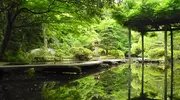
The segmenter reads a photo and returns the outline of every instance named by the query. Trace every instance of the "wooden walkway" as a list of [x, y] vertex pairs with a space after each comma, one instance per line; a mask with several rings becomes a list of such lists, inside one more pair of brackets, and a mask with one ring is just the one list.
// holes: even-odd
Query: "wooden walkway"
[[72, 72], [81, 73], [81, 71], [87, 68], [87, 69], [96, 67], [100, 67], [100, 65], [104, 62], [100, 61], [90, 61], [86, 62], [78, 63], [62, 64], [47, 64], [31, 65], [32, 64], [28, 65], [4, 65], [0, 66], [0, 71], [3, 72], [11, 72], [24, 71], [31, 68], [35, 68], [33, 69], [37, 72], [60, 72], [58, 73], [67, 72]]
[[112, 65], [117, 65], [123, 63], [127, 62], [126, 61], [125, 59], [102, 59], [104, 60], [100, 60], [105, 64]]
[[[37, 65], [33, 64], [23, 65], [0, 65], [0, 73], [7, 72], [12, 73], [19, 72], [23, 72], [27, 70], [28, 69], [32, 68], [36, 71], [34, 72], [54, 72], [59, 73], [70, 72], [78, 74], [85, 70], [87, 70], [95, 68], [101, 67], [102, 64], [107, 64], [109, 66], [118, 65], [124, 63], [125, 63], [129, 60], [125, 59], [101, 59], [103, 60], [95, 61], [90, 61], [78, 63], [70, 63], [66, 64], [68, 63], [60, 64], [41, 64]], [[162, 62], [162, 61], [154, 59], [155, 60], [149, 59], [145, 59], [144, 62], [147, 63], [158, 63]], [[142, 61], [141, 59], [137, 58], [136, 59], [132, 59], [133, 62], [136, 62], [141, 63]]]
[[46, 67], [45, 68], [54, 66], [55, 67], [70, 67], [74, 66], [78, 67], [89, 66], [99, 65], [102, 64], [102, 61], [90, 61], [86, 62], [78, 63], [62, 64], [45, 64], [33, 65], [29, 64], [27, 65], [1, 65], [0, 68], [21, 68], [19, 67], [24, 68], [24, 67], [27, 68], [42, 67]]
[[[164, 60], [156, 59], [151, 59], [145, 58], [144, 61], [144, 63], [162, 63], [163, 61]], [[142, 58], [132, 58], [132, 61], [135, 62], [142, 63]]]

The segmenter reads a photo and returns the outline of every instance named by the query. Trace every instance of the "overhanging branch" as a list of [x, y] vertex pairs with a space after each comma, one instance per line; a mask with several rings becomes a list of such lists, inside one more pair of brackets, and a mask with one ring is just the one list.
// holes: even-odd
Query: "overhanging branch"
[[47, 13], [51, 11], [51, 6], [55, 4], [53, 3], [57, 0], [53, 0], [53, 2], [49, 5], [47, 10], [45, 11], [38, 12], [30, 10], [30, 9], [26, 8], [22, 8], [18, 11], [22, 12], [26, 11], [34, 14], [40, 14]]

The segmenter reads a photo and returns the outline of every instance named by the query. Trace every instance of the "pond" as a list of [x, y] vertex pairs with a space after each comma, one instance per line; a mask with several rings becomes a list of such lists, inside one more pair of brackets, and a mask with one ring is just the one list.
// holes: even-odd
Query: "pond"
[[[110, 69], [105, 69], [101, 70], [99, 69], [95, 69], [96, 71], [89, 72], [85, 72], [80, 75], [72, 74], [73, 75], [50, 74], [34, 74], [34, 75], [22, 73], [17, 74], [5, 75], [1, 77], [0, 90], [0, 100], [128, 100], [128, 66], [125, 64], [117, 67], [113, 67]], [[145, 65], [144, 90], [148, 98], [154, 99], [163, 100], [164, 88], [164, 74], [163, 65], [147, 64], [149, 65]], [[132, 76], [131, 87], [132, 85], [131, 92], [131, 98], [139, 97], [141, 90], [141, 64], [132, 64]], [[174, 77], [174, 96], [175, 100], [180, 100], [180, 64], [176, 62], [175, 66]], [[170, 69], [168, 69], [168, 97], [170, 94]]]

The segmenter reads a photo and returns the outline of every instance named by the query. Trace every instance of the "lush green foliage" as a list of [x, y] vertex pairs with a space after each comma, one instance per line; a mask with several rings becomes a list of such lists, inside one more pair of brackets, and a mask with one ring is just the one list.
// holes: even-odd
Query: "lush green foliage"
[[92, 51], [89, 50], [89, 49], [81, 47], [73, 47], [71, 50], [71, 52], [74, 56], [75, 60], [82, 61], [87, 61], [91, 59], [93, 54], [92, 55]]
[[[177, 17], [178, 19], [179, 15], [177, 12], [179, 12], [179, 4], [180, 6], [179, 0], [163, 0], [163, 2], [160, 0], [126, 0], [120, 5], [122, 6], [117, 7], [117, 8], [114, 13], [114, 17], [116, 18], [118, 22], [133, 29], [140, 31], [142, 31], [146, 29], [153, 28], [160, 28], [156, 26], [158, 25], [150, 25], [151, 23], [156, 22], [160, 22], [160, 26], [163, 21], [168, 20], [171, 22], [171, 20], [179, 20], [175, 18]], [[174, 22], [171, 23], [174, 24]]]
[[125, 58], [124, 52], [123, 52], [120, 50], [111, 50], [109, 51], [109, 55], [110, 55], [116, 58], [123, 58], [121, 59]]
[[127, 51], [127, 29], [122, 28], [122, 27], [115, 22], [115, 20], [114, 20], [110, 17], [108, 17], [112, 14], [110, 12], [106, 11], [106, 16], [104, 15], [105, 18], [99, 23], [101, 24], [96, 25], [95, 30], [100, 36], [99, 35], [100, 43], [100, 47], [105, 50], [105, 54], [108, 55], [108, 51], [111, 50], [115, 49], [118, 50], [118, 49], [121, 50], [125, 52]]
[[[29, 61], [33, 58], [28, 56], [32, 49], [41, 48], [53, 48], [56, 52], [55, 56], [50, 55], [45, 51], [40, 52], [37, 54], [33, 55], [33, 57], [43, 57], [43, 59], [53, 59], [58, 60], [66, 58], [71, 58], [74, 54], [74, 57], [80, 60], [89, 60], [91, 55], [86, 52], [93, 52], [95, 48], [93, 44], [96, 39], [100, 41], [99, 49], [100, 47], [99, 54], [101, 56], [105, 56], [113, 58], [124, 58], [124, 54], [127, 57], [128, 45], [127, 29], [116, 23], [116, 22], [112, 17], [112, 12], [118, 22], [123, 24], [129, 20], [146, 18], [150, 16], [153, 18], [161, 18], [163, 14], [168, 16], [171, 9], [176, 9], [171, 13], [175, 13], [179, 5], [177, 0], [172, 1], [166, 0], [163, 2], [151, 0], [141, 1], [143, 0], [125, 0], [119, 3], [120, 4], [116, 3], [112, 0], [101, 0], [101, 2], [94, 2], [93, 0], [83, 1], [73, 1], [75, 2], [69, 0], [65, 1], [44, 0], [40, 2], [38, 0], [32, 1], [34, 0], [23, 1], [25, 0], [20, 0], [16, 2], [11, 1], [7, 2], [1, 2], [0, 14], [0, 33], [1, 47], [4, 59], [7, 61], [21, 61], [21, 59]], [[161, 32], [154, 32], [145, 34], [145, 56], [151, 58], [163, 58], [163, 45], [164, 38]], [[141, 56], [141, 42], [140, 34], [136, 32], [132, 32], [132, 56], [138, 57]], [[179, 59], [179, 38], [180, 38], [178, 34], [175, 34], [174, 37], [174, 55], [176, 59]], [[76, 51], [76, 53], [72, 53], [72, 47], [79, 47], [88, 48], [89, 50]], [[12, 14], [12, 18], [8, 19], [9, 18], [6, 13]], [[155, 16], [160, 13], [161, 16]], [[86, 57], [82, 57], [82, 55], [86, 55]], [[7, 33], [6, 30], [11, 30]], [[3, 49], [5, 52], [7, 53], [3, 53]], [[11, 29], [6, 29], [9, 27]], [[8, 21], [12, 21], [11, 23]]]
[[30, 62], [33, 58], [30, 53], [23, 52], [22, 50], [14, 51], [15, 52], [8, 50], [10, 51], [6, 51], [4, 59], [5, 61], [16, 62]]
[[1, 39], [1, 58], [2, 58], [6, 50], [16, 50], [16, 51], [20, 49], [24, 52], [28, 52], [29, 50], [37, 48], [42, 47], [46, 40], [48, 42], [52, 40], [52, 34], [54, 37], [57, 33], [60, 38], [57, 39], [62, 39], [64, 34], [66, 35], [70, 33], [82, 33], [81, 31], [77, 30], [83, 26], [89, 26], [89, 24], [96, 22], [101, 14], [103, 6], [102, 7], [98, 6], [102, 3], [107, 3], [103, 1], [101, 2], [94, 2], [94, 0], [82, 1], [69, 1], [45, 0], [41, 1], [37, 0], [21, 0], [15, 1], [12, 0], [8, 1], [4, 1], [0, 2], [0, 19], [1, 25], [0, 29]]

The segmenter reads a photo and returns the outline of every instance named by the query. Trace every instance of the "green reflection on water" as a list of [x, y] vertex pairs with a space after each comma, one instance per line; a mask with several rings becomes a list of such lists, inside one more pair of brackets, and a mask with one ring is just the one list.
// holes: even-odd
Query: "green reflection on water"
[[[45, 100], [127, 100], [128, 96], [128, 69], [127, 65], [126, 65], [121, 66], [110, 69], [100, 73], [79, 79], [63, 86], [59, 86], [55, 83], [54, 82], [44, 83], [43, 91], [43, 95]], [[145, 92], [148, 97], [149, 98], [163, 100], [164, 86], [164, 74], [163, 65], [146, 65], [145, 67], [144, 86]], [[132, 64], [131, 69], [132, 74], [132, 78], [131, 85], [132, 85], [131, 98], [137, 97], [140, 95], [141, 89], [141, 65], [139, 64]], [[174, 95], [176, 99], [180, 98], [180, 85], [179, 87], [180, 81], [180, 64], [175, 65], [174, 86]], [[170, 94], [170, 69], [168, 69], [168, 97]], [[95, 75], [97, 77], [98, 75], [99, 79], [97, 80], [95, 79]]]

